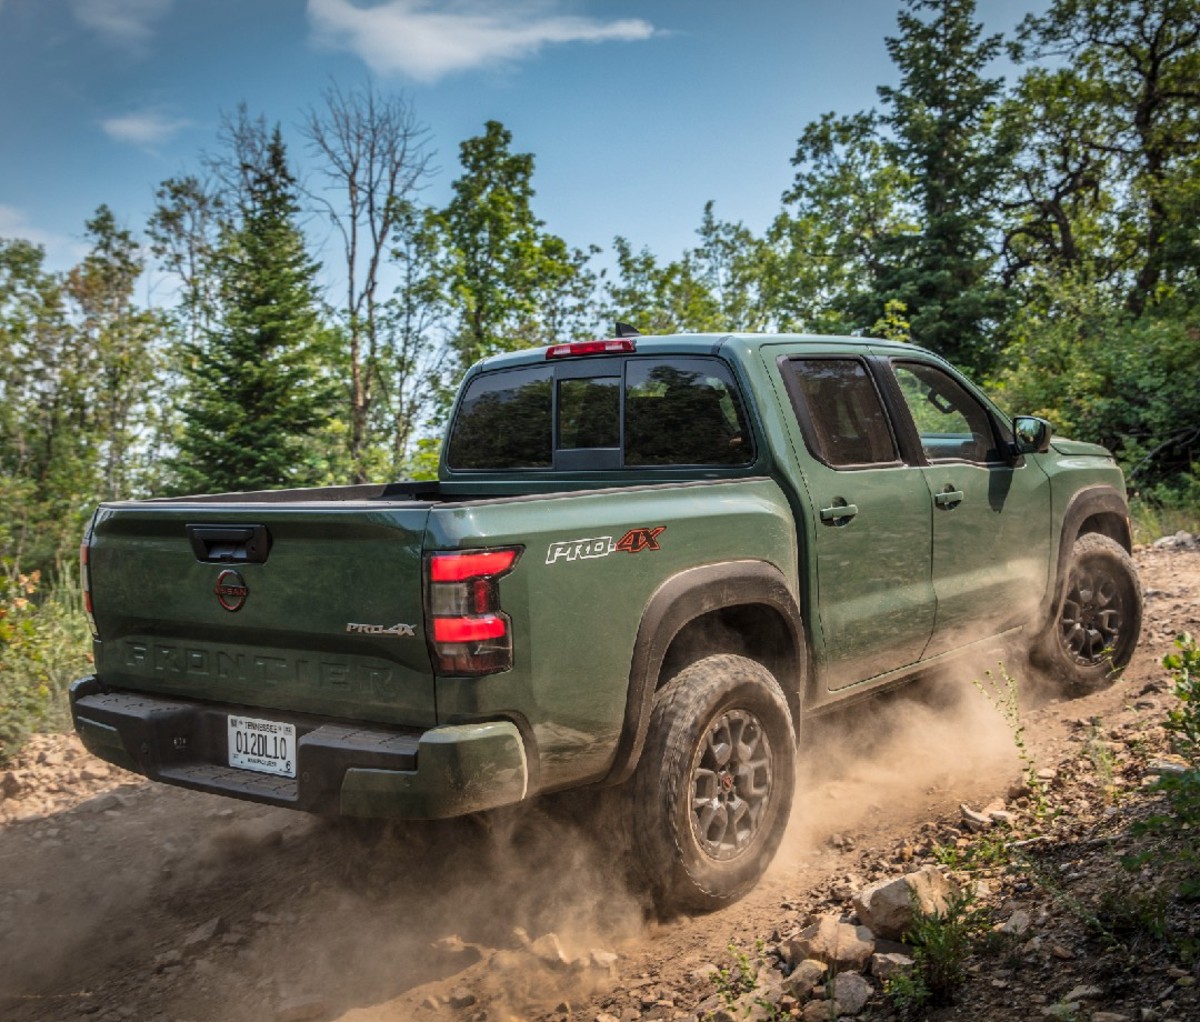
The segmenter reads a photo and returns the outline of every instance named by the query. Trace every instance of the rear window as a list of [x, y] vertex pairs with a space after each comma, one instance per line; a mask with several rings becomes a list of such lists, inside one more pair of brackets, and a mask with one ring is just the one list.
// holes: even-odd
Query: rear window
[[735, 467], [749, 464], [755, 459], [744, 407], [728, 367], [715, 358], [636, 358], [606, 359], [593, 367], [579, 360], [557, 366], [533, 366], [478, 376], [470, 383], [460, 403], [447, 450], [447, 462], [452, 469], [473, 470], [687, 466]]
[[551, 429], [552, 392], [552, 375], [550, 367], [530, 367], [476, 377], [461, 401], [448, 449], [448, 462], [455, 468], [472, 469], [551, 468], [553, 459], [553, 445]]

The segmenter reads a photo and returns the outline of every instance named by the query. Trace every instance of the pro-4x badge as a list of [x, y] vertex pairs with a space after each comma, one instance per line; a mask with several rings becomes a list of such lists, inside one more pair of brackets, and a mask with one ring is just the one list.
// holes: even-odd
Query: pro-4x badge
[[588, 560], [605, 557], [617, 551], [635, 554], [645, 551], [657, 551], [661, 548], [658, 540], [667, 526], [631, 528], [619, 540], [609, 535], [551, 543], [547, 551], [546, 564], [552, 564], [562, 561]]
[[656, 551], [660, 549], [658, 538], [665, 530], [666, 526], [657, 526], [659, 527], [630, 529], [616, 544], [615, 549], [635, 554], [647, 550]]
[[386, 626], [374, 624], [348, 623], [346, 627], [346, 632], [350, 633], [376, 635], [391, 635], [401, 637], [415, 637], [416, 626], [412, 624], [398, 623], [392, 626]]

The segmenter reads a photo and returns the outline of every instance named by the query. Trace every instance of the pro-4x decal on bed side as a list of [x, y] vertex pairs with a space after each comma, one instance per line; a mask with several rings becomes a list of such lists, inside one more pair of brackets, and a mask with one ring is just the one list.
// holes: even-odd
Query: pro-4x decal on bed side
[[548, 549], [545, 564], [553, 564], [563, 560], [567, 562], [605, 557], [617, 551], [635, 554], [645, 551], [656, 551], [660, 549], [658, 540], [667, 526], [630, 528], [619, 540], [609, 536], [603, 536], [552, 542]]

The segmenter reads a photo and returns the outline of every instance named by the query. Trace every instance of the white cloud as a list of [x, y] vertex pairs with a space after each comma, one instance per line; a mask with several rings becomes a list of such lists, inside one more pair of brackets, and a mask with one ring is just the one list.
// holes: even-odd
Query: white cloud
[[152, 24], [169, 10], [172, 0], [72, 0], [72, 10], [76, 19], [83, 25], [120, 44], [135, 46], [146, 43], [152, 35]]
[[426, 0], [389, 0], [366, 8], [349, 0], [308, 0], [308, 13], [317, 41], [327, 46], [350, 50], [380, 74], [400, 73], [430, 83], [448, 74], [532, 56], [546, 45], [577, 42], [640, 41], [655, 35], [654, 26], [640, 18], [609, 21], [547, 13], [546, 5], [526, 6], [471, 0], [449, 3]]
[[20, 209], [0, 203], [0, 238], [20, 238], [31, 242], [43, 248], [46, 253], [46, 265], [48, 269], [63, 269], [75, 263], [86, 254], [87, 248], [80, 240], [39, 228], [28, 223], [26, 216]]
[[150, 149], [167, 141], [177, 133], [191, 124], [189, 120], [169, 117], [157, 111], [147, 110], [105, 119], [100, 122], [102, 128], [109, 137], [117, 141], [124, 142]]

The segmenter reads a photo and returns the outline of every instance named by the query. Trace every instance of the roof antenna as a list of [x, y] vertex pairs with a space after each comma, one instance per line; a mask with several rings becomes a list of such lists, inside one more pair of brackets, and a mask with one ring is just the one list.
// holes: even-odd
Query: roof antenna
[[642, 336], [640, 332], [635, 326], [620, 322], [616, 322], [616, 335], [617, 339]]

